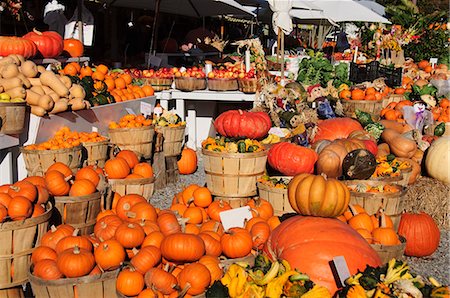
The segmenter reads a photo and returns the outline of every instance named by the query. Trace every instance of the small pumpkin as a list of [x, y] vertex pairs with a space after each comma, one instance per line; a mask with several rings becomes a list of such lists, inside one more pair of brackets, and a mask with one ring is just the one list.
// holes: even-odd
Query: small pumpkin
[[52, 248], [45, 246], [39, 246], [34, 249], [32, 254], [31, 259], [32, 264], [36, 265], [36, 263], [42, 260], [47, 259], [53, 260], [56, 261], [57, 257], [57, 253]]
[[274, 212], [273, 207], [267, 200], [260, 198], [256, 197], [251, 199], [245, 204], [250, 207], [253, 217], [258, 217], [258, 216], [265, 220], [266, 220], [273, 216]]
[[63, 51], [69, 53], [70, 57], [80, 57], [82, 56], [84, 51], [84, 47], [80, 40], [72, 38], [68, 38], [70, 39], [64, 39], [63, 44]]
[[125, 159], [119, 157], [115, 157], [117, 158], [109, 159], [105, 164], [104, 169], [109, 179], [122, 179], [126, 177], [130, 172], [130, 167], [128, 163]]
[[50, 166], [47, 170], [47, 172], [55, 170], [63, 174], [65, 178], [71, 177], [73, 174], [71, 169], [65, 164], [61, 162], [56, 162]]
[[76, 246], [81, 249], [86, 249], [84, 250], [90, 251], [94, 248], [91, 242], [87, 237], [81, 236], [77, 236], [79, 231], [78, 229], [75, 229], [72, 235], [67, 236], [61, 239], [57, 244], [55, 250], [57, 254], [61, 254], [64, 251], [68, 249], [72, 249]]
[[160, 229], [162, 234], [165, 236], [171, 235], [172, 234], [181, 232], [181, 227], [176, 216], [172, 211], [168, 210], [167, 211], [160, 213], [157, 219], [157, 223]]
[[54, 170], [50, 171], [47, 171], [45, 175], [46, 188], [47, 188], [50, 193], [56, 196], [65, 196], [69, 194], [70, 189], [70, 185], [67, 181], [63, 174], [61, 172]]
[[376, 228], [372, 231], [372, 235], [373, 243], [377, 244], [386, 245], [396, 245], [400, 244], [400, 241], [394, 229], [390, 228]]
[[276, 144], [271, 147], [268, 153], [268, 162], [270, 166], [284, 175], [289, 176], [293, 176], [302, 173], [313, 173], [315, 164], [318, 159], [318, 155], [314, 150], [301, 146], [286, 142], [281, 142]]
[[149, 233], [145, 238], [141, 246], [142, 247], [150, 246], [154, 246], [158, 248], [160, 248], [162, 242], [164, 238], [164, 236], [161, 232], [157, 231], [156, 231]]
[[143, 229], [140, 225], [133, 223], [129, 223], [125, 222], [117, 227], [115, 235], [116, 240], [125, 248], [132, 248], [140, 246], [144, 240], [145, 234]]
[[152, 167], [149, 163], [143, 162], [135, 165], [133, 169], [133, 173], [136, 174], [140, 175], [145, 178], [150, 178], [154, 175]]
[[193, 193], [193, 201], [195, 205], [195, 206], [200, 207], [207, 208], [212, 202], [212, 197], [211, 193], [208, 188], [204, 187], [198, 187]]
[[65, 237], [72, 235], [75, 229], [71, 226], [66, 224], [63, 224], [56, 227], [53, 224], [50, 229], [50, 230], [46, 232], [43, 236], [41, 240], [41, 245], [49, 247], [55, 250], [58, 242]]
[[203, 241], [199, 236], [190, 234], [179, 233], [175, 233], [169, 235], [164, 238], [161, 244], [161, 253], [164, 258], [170, 261], [180, 263], [193, 262], [199, 260], [205, 253], [205, 245]]
[[161, 260], [161, 252], [159, 248], [154, 246], [145, 246], [140, 249], [131, 260], [130, 263], [136, 270], [142, 274], [144, 274], [149, 270], [159, 264]]
[[291, 206], [298, 214], [326, 217], [336, 217], [344, 213], [350, 201], [350, 193], [347, 187], [341, 182], [332, 178], [327, 178], [321, 175], [301, 174], [294, 177], [290, 182], [288, 186], [288, 198]]
[[264, 246], [268, 239], [271, 231], [270, 226], [266, 223], [268, 222], [258, 222], [252, 226], [250, 233], [253, 241], [253, 248], [261, 250]]
[[194, 173], [197, 169], [197, 156], [195, 151], [189, 148], [185, 147], [184, 147], [181, 153], [181, 157], [179, 161], [177, 163], [179, 171], [180, 174], [184, 175], [188, 175]]
[[95, 264], [95, 259], [93, 255], [90, 251], [78, 248], [76, 245], [73, 249], [69, 249], [64, 251], [58, 256], [57, 263], [58, 268], [66, 277], [71, 278], [79, 277], [87, 275], [94, 268]]
[[123, 158], [127, 163], [130, 169], [133, 169], [139, 162], [138, 156], [133, 151], [129, 150], [122, 150], [118, 153], [117, 153], [116, 157]]
[[146, 202], [139, 202], [131, 207], [130, 209], [131, 210], [126, 213], [128, 217], [128, 220], [134, 222], [139, 222], [143, 220], [146, 220], [156, 222], [157, 218], [158, 214], [157, 216], [156, 210], [150, 203]]
[[181, 289], [186, 290], [187, 288], [187, 294], [192, 295], [198, 295], [206, 291], [209, 286], [211, 282], [211, 277], [210, 272], [207, 267], [202, 264], [198, 263], [193, 263], [185, 266], [179, 274], [177, 278], [179, 285]]
[[126, 268], [121, 271], [117, 277], [116, 284], [116, 288], [118, 292], [126, 296], [135, 296], [139, 294], [144, 288], [145, 284], [143, 275], [135, 270], [134, 268]]
[[75, 180], [72, 185], [69, 192], [69, 196], [75, 196], [73, 197], [84, 196], [89, 195], [95, 193], [97, 190], [95, 184], [89, 180], [85, 179], [78, 179], [80, 180]]
[[21, 196], [17, 196], [10, 201], [8, 208], [8, 215], [11, 219], [15, 221], [18, 220], [23, 220], [30, 217], [32, 214], [33, 210], [32, 203], [26, 198]]
[[88, 167], [84, 167], [77, 172], [75, 176], [75, 180], [85, 179], [88, 180], [93, 183], [95, 187], [97, 187], [99, 183], [100, 179], [100, 177], [98, 173], [92, 168]]
[[220, 212], [221, 212], [232, 209], [229, 203], [222, 200], [218, 200], [213, 202], [208, 206], [207, 211], [208, 216], [213, 220], [218, 221], [220, 221]]
[[11, 185], [9, 191], [8, 189], [8, 194], [13, 198], [17, 196], [19, 196], [27, 198], [30, 202], [34, 202], [37, 198], [38, 193], [37, 190], [36, 185], [35, 187], [32, 183], [25, 181], [19, 181], [12, 185]]
[[205, 248], [205, 254], [210, 256], [219, 257], [222, 253], [222, 249], [221, 242], [210, 235], [206, 233], [199, 233], [198, 236], [203, 240]]
[[98, 238], [104, 241], [111, 239], [114, 237], [117, 229], [123, 222], [118, 216], [114, 215], [107, 215], [98, 220], [94, 227], [94, 235]]
[[209, 271], [211, 275], [211, 285], [216, 281], [220, 279], [223, 275], [223, 270], [221, 269], [219, 259], [216, 257], [208, 255], [204, 255], [198, 262], [204, 265]]
[[144, 277], [145, 283], [149, 289], [150, 288], [154, 289], [165, 295], [169, 295], [176, 292], [176, 288], [178, 283], [177, 279], [174, 275], [159, 268], [152, 268], [147, 271]]
[[55, 280], [59, 279], [63, 277], [63, 275], [59, 269], [58, 268], [55, 260], [49, 259], [43, 259], [39, 261], [38, 261], [34, 266], [33, 274], [38, 277], [47, 280]]
[[137, 204], [140, 203], [145, 203], [147, 202], [145, 198], [143, 196], [135, 194], [128, 194], [123, 196], [118, 200], [118, 201], [116, 205], [116, 214], [123, 220], [128, 220], [128, 212], [130, 212], [132, 207]]
[[251, 251], [253, 244], [252, 238], [249, 232], [245, 229], [235, 227], [237, 228], [232, 228], [226, 231], [222, 236], [220, 242], [221, 242], [223, 254], [229, 258], [238, 258], [247, 256]]

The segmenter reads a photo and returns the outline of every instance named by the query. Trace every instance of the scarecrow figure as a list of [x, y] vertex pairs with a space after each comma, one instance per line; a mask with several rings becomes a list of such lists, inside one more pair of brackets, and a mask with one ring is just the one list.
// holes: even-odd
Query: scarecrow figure
[[316, 85], [309, 86], [307, 90], [308, 92], [308, 102], [313, 102], [317, 104], [317, 111], [319, 118], [324, 119], [334, 118], [336, 117], [334, 112], [329, 101], [328, 100], [323, 94], [323, 89], [320, 84], [316, 84]]

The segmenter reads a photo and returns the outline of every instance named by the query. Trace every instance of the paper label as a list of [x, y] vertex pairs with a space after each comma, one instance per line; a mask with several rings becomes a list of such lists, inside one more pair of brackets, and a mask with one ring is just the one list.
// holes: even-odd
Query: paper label
[[140, 102], [140, 112], [145, 116], [149, 115], [150, 117], [153, 112], [153, 108], [152, 104], [151, 104], [144, 102]]
[[225, 230], [229, 229], [230, 228], [237, 227], [244, 228], [245, 226], [245, 220], [249, 220], [252, 218], [252, 214], [249, 206], [244, 206], [246, 207], [237, 208], [225, 211], [220, 212], [220, 218], [223, 226]]
[[98, 128], [94, 126], [92, 126], [92, 132], [98, 132]]
[[129, 114], [136, 115], [136, 113], [130, 108], [125, 108], [126, 112]]
[[430, 58], [430, 62], [429, 60], [430, 64], [434, 64], [433, 65], [438, 63], [438, 58]]
[[345, 256], [338, 256], [333, 258], [333, 263], [335, 271], [336, 275], [337, 274], [336, 278], [337, 278], [341, 286], [345, 286], [345, 280], [349, 277], [351, 276], [349, 270], [348, 266], [344, 257]]

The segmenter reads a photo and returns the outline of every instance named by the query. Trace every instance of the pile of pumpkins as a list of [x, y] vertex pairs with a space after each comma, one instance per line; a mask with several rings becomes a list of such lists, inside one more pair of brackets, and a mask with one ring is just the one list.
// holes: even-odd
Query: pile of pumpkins
[[84, 109], [90, 107], [89, 102], [85, 101], [85, 91], [79, 84], [73, 84], [69, 77], [57, 74], [52, 71], [46, 69], [42, 66], [37, 66], [32, 60], [25, 60], [24, 56], [12, 54], [0, 60], [1, 73], [0, 86], [0, 90], [8, 94], [11, 99], [21, 99], [26, 101], [31, 107], [31, 113], [38, 116], [43, 116], [47, 114], [54, 114], [65, 111], [69, 109], [76, 110]]

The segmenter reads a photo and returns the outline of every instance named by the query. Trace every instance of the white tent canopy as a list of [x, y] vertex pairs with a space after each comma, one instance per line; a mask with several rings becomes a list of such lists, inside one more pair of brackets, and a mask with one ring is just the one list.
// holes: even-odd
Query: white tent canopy
[[[221, 15], [256, 16], [251, 10], [244, 7], [244, 6], [233, 0], [160, 0], [160, 12], [196, 17], [214, 16]], [[154, 10], [156, 0], [108, 0], [108, 4], [115, 6]]]
[[358, 3], [368, 8], [378, 14], [382, 16], [386, 15], [385, 14], [385, 7], [382, 5], [372, 0], [358, 0]]
[[[357, 21], [364, 22], [387, 23], [391, 23], [387, 19], [376, 13], [370, 9], [360, 4], [356, 1], [350, 0], [296, 0], [293, 4], [293, 8], [304, 8], [305, 5], [311, 5], [316, 7], [323, 12], [323, 17], [336, 23], [343, 22], [350, 22]], [[307, 19], [308, 15], [302, 15], [302, 12], [299, 12], [297, 17], [301, 19], [303, 18]], [[314, 18], [318, 16], [316, 13], [310, 13], [309, 18]]]

